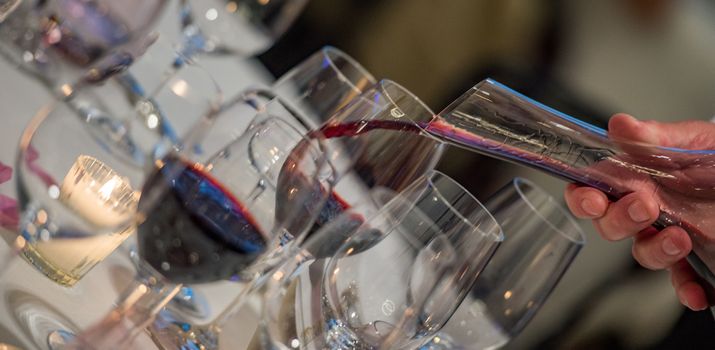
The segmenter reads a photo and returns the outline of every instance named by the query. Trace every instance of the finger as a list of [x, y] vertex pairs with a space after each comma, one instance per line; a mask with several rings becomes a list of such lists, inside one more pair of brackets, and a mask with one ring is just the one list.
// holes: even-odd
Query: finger
[[621, 198], [617, 202], [611, 203], [606, 212], [603, 216], [594, 220], [594, 224], [601, 235], [606, 239], [612, 241], [621, 240], [635, 235], [651, 225], [658, 217], [659, 213], [659, 209], [658, 205], [652, 197], [642, 192], [635, 192]]
[[635, 259], [644, 267], [655, 270], [668, 268], [687, 256], [692, 248], [692, 243], [688, 235], [682, 228], [675, 226], [670, 226], [655, 234], [638, 234], [633, 244], [632, 253]]
[[708, 307], [708, 301], [703, 287], [697, 283], [698, 277], [697, 273], [692, 268], [685, 259], [677, 262], [671, 269], [671, 281], [679, 299], [682, 304], [691, 309], [697, 311], [703, 310]]
[[585, 219], [593, 219], [602, 217], [606, 213], [609, 203], [608, 199], [605, 194], [598, 190], [588, 187], [581, 187], [574, 184], [568, 185], [564, 195], [567, 205], [573, 214], [577, 217]]

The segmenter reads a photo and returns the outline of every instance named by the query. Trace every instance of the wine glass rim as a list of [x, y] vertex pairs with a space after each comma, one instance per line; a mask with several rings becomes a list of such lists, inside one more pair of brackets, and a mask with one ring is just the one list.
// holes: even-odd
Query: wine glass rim
[[[299, 142], [296, 145], [304, 141], [309, 145], [311, 152], [319, 154], [319, 158], [315, 159], [316, 167], [316, 177], [321, 173], [327, 172], [327, 174], [323, 174], [317, 179], [322, 180], [327, 180], [329, 185], [333, 187], [335, 180], [335, 169], [329, 158], [324, 151], [325, 148], [322, 144], [322, 138], [318, 137], [311, 137], [281, 117], [268, 113], [258, 113], [257, 116], [262, 116], [262, 119], [250, 129], [247, 131], [251, 133], [250, 139], [254, 139], [257, 134], [260, 126], [273, 122], [285, 131], [298, 135]], [[266, 176], [265, 172], [261, 172], [261, 176]], [[240, 140], [236, 139], [231, 144]], [[317, 142], [318, 145], [312, 144]], [[329, 191], [332, 189], [326, 189]]]
[[339, 57], [343, 59], [347, 62], [359, 72], [368, 79], [371, 84], [375, 84], [377, 81], [373, 75], [361, 64], [354, 58], [343, 51], [333, 46], [327, 46], [323, 47], [320, 51], [330, 66], [338, 75], [342, 77], [344, 82], [348, 84], [352, 89], [358, 92], [364, 92], [352, 80], [347, 77], [339, 67], [335, 63], [335, 58]]
[[[436, 116], [432, 109], [417, 96], [409, 90], [400, 84], [390, 79], [384, 79], [377, 83], [387, 99], [393, 105], [399, 108], [399, 105], [391, 95], [387, 89], [388, 85], [394, 87], [412, 99], [423, 109], [429, 114], [431, 115], [430, 120], [426, 122], [428, 123], [433, 120]], [[433, 135], [432, 133], [428, 132], [424, 125], [409, 117], [401, 120], [409, 122], [420, 129], [420, 135], [439, 143], [443, 143], [443, 141]]]
[[[586, 241], [585, 235], [582, 229], [571, 214], [550, 195], [542, 188], [531, 181], [521, 177], [517, 177], [512, 180], [512, 185], [517, 193], [538, 218], [544, 222], [556, 232], [576, 244], [583, 245]], [[557, 210], [569, 223], [573, 227], [573, 232], [566, 232], [553, 224], [549, 219], [545, 217], [529, 198], [528, 194], [523, 190], [527, 187], [546, 197], [549, 204]]]
[[[444, 173], [438, 170], [431, 170], [425, 175], [428, 182], [443, 203], [464, 222], [471, 226], [473, 230], [481, 233], [485, 236], [493, 236], [495, 242], [502, 242], [505, 237], [502, 227], [493, 215], [481, 201], [480, 201], [460, 183]], [[488, 220], [492, 222], [496, 228], [496, 232], [480, 230], [476, 228], [475, 220], [471, 220], [463, 215], [461, 211], [453, 206], [442, 193], [433, 180], [438, 176], [448, 180], [451, 185], [455, 186], [463, 193], [467, 195], [469, 199], [479, 207]], [[480, 219], [483, 218], [480, 214]]]

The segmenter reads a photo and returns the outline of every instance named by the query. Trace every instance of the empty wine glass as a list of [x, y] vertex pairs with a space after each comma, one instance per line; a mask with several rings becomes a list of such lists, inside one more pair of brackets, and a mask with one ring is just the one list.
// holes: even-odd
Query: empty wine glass
[[500, 348], [521, 332], [547, 299], [586, 241], [584, 234], [576, 221], [566, 209], [545, 191], [529, 181], [517, 178], [493, 195], [485, 204], [502, 227], [506, 238], [477, 280], [471, 292], [439, 334], [420, 349], [493, 349]]
[[315, 128], [321, 125], [331, 117], [335, 112], [376, 83], [375, 78], [353, 58], [337, 48], [327, 46], [316, 52], [280, 77], [267, 89], [255, 89], [244, 92], [238, 99], [260, 108], [276, 98], [290, 109], [293, 109], [305, 118], [302, 122], [310, 128]]
[[83, 77], [104, 77], [131, 64], [137, 53], [152, 40], [147, 38], [151, 28], [166, 4], [167, 0], [131, 1], [83, 0], [52, 0], [48, 1], [28, 0], [21, 3], [0, 25], [0, 53], [12, 63], [53, 89], [58, 88], [60, 94], [66, 84], [72, 85]]
[[134, 231], [134, 216], [144, 178], [144, 168], [127, 161], [110, 147], [105, 147], [92, 131], [87, 122], [95, 116], [103, 112], [101, 100], [97, 100], [88, 94], [71, 101], [57, 101], [39, 111], [22, 134], [17, 162], [17, 187], [20, 215], [18, 245], [24, 258], [49, 278], [62, 285], [72, 286], [97, 263], [103, 259]]
[[331, 189], [332, 171], [316, 139], [308, 139], [288, 124], [276, 118], [267, 118], [218, 153], [208, 163], [198, 164], [189, 160], [190, 153], [171, 153], [157, 163], [157, 168], [144, 187], [139, 207], [141, 223], [138, 227], [139, 254], [145, 263], [175, 285], [162, 289], [136, 288], [125, 296], [138, 295], [134, 298], [126, 298], [114, 312], [80, 335], [73, 346], [92, 349], [123, 348], [130, 345], [134, 335], [152, 322], [154, 316], [178, 291], [182, 283], [206, 283], [228, 279], [240, 282], [249, 282], [257, 277], [253, 266], [280, 247], [281, 238], [298, 234], [309, 228]]
[[[147, 75], [147, 71], [156, 71], [159, 63], [167, 61], [173, 57], [175, 52], [164, 40], [160, 40], [139, 60], [137, 65], [99, 85], [80, 87], [76, 90], [68, 86], [66, 99], [90, 112], [89, 117], [85, 119], [99, 142], [141, 166], [152, 166], [154, 160], [160, 157], [172, 147], [180, 147], [182, 136], [188, 134], [192, 125], [203, 116], [210, 115], [217, 111], [222, 101], [221, 91], [214, 79], [199, 65], [193, 65], [168, 76]], [[95, 106], [98, 100], [103, 106]]]
[[[443, 174], [433, 170], [399, 193], [386, 189], [374, 189], [371, 200], [351, 208], [305, 241], [299, 253], [280, 270], [276, 271], [268, 284], [263, 307], [262, 340], [265, 349], [348, 349], [401, 348], [437, 331], [458, 305], [502, 238], [500, 227], [483, 206], [458, 184]], [[295, 270], [296, 261], [305, 266]]]
[[[135, 231], [134, 217], [139, 196], [138, 188], [144, 182], [144, 169], [126, 161], [110, 149], [102, 146], [91, 131], [86, 121], [93, 113], [79, 104], [74, 104], [67, 101], [57, 101], [43, 109], [32, 119], [22, 135], [18, 157], [16, 161], [16, 181], [20, 216], [15, 238], [10, 244], [22, 258], [55, 283], [71, 288], [98, 263], [104, 259]], [[43, 329], [49, 324], [40, 322], [43, 317], [37, 316], [38, 325], [28, 324], [34, 339], [42, 338], [51, 339], [58, 332], [72, 332], [74, 329]], [[97, 111], [104, 106], [96, 104]]]
[[255, 88], [249, 89], [226, 101], [222, 107], [222, 114], [229, 116], [212, 122], [215, 126], [212, 136], [201, 146], [207, 154], [239, 136], [247, 127], [257, 112], [280, 116], [285, 116], [287, 120], [296, 122], [296, 126], [307, 130], [316, 128], [354, 98], [373, 85], [375, 81], [371, 74], [345, 53], [335, 48], [326, 47], [318, 51], [286, 73], [268, 88]]

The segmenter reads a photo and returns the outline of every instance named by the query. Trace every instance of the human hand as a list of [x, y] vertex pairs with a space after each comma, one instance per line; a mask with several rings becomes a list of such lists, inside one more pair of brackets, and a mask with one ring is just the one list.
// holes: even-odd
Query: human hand
[[[707, 308], [708, 304], [704, 289], [697, 281], [698, 276], [685, 259], [694, 245], [685, 230], [676, 226], [671, 226], [659, 231], [651, 226], [658, 217], [660, 209], [652, 183], [644, 184], [615, 202], [610, 202], [605, 194], [593, 188], [570, 185], [566, 188], [565, 199], [570, 209], [577, 217], [591, 219], [595, 227], [603, 238], [614, 241], [630, 238], [634, 239], [632, 251], [633, 257], [643, 266], [650, 269], [667, 269], [671, 272], [672, 284], [682, 304], [694, 310], [701, 310]], [[608, 129], [611, 137], [623, 140], [631, 140], [650, 144], [687, 149], [715, 149], [715, 124], [701, 121], [689, 121], [673, 123], [662, 123], [651, 121], [640, 121], [628, 115], [618, 113], [610, 119]], [[684, 166], [679, 172], [678, 176], [696, 182], [706, 178], [710, 182], [715, 181], [711, 171], [706, 174], [696, 167]]]

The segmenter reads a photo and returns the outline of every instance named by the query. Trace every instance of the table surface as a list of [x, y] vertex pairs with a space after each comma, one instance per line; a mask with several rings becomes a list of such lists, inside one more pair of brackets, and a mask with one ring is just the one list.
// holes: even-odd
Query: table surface
[[[0, 267], [7, 264], [8, 268], [0, 278], [0, 341], [19, 346], [24, 349], [48, 349], [44, 333], [36, 328], [54, 329], [65, 327], [76, 330], [84, 328], [100, 319], [112, 306], [119, 294], [129, 282], [134, 270], [128, 259], [126, 249], [117, 251], [93, 269], [74, 288], [66, 288], [55, 284], [19, 258], [12, 259], [8, 246], [0, 242]], [[19, 136], [28, 120], [44, 105], [52, 100], [47, 90], [31, 78], [22, 74], [4, 61], [0, 60], [0, 158], [0, 162], [10, 165], [14, 162]], [[215, 79], [226, 97], [232, 97], [249, 86], [271, 83], [273, 78], [257, 60], [225, 56], [221, 57], [202, 57], [200, 63]], [[234, 288], [226, 288], [225, 282], [201, 288], [202, 293], [209, 295], [209, 308], [215, 311], [219, 310], [239, 292]], [[177, 8], [169, 8], [157, 26], [163, 37], [173, 41], [178, 35]], [[14, 197], [15, 189], [11, 181], [0, 186], [0, 193]], [[154, 348], [146, 337], [140, 337], [135, 345], [137, 349]], [[2, 232], [12, 237], [13, 232]]]

